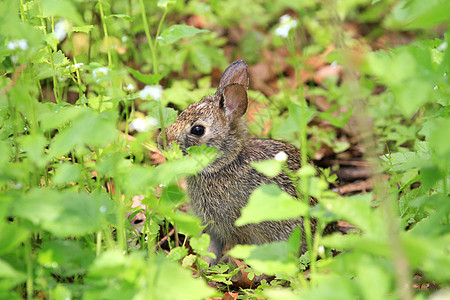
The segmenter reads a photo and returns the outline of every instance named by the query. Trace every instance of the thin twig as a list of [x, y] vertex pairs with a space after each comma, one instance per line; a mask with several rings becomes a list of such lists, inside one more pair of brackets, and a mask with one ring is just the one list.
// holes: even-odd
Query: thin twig
[[0, 98], [4, 96], [5, 94], [9, 92], [10, 88], [11, 90], [17, 82], [19, 77], [24, 70], [26, 69], [27, 65], [28, 64], [23, 64], [19, 66], [18, 66], [14, 73], [12, 77], [12, 79], [0, 92]]
[[175, 228], [173, 228], [169, 233], [158, 242], [155, 246], [155, 248], [160, 248], [163, 243], [170, 237], [175, 233]]

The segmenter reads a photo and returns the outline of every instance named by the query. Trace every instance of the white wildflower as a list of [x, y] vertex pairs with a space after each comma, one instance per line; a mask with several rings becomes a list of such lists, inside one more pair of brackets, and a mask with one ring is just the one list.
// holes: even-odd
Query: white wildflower
[[132, 91], [136, 88], [135, 87], [133, 84], [129, 83], [128, 85], [123, 88], [128, 91]]
[[75, 69], [80, 69], [82, 65], [83, 67], [84, 63], [77, 63], [75, 64], [74, 65]]
[[26, 39], [22, 39], [18, 41], [18, 46], [20, 49], [25, 51], [26, 50], [29, 48], [28, 44]]
[[160, 101], [162, 97], [163, 88], [161, 86], [157, 85], [153, 85], [151, 86], [147, 85], [140, 91], [139, 96], [142, 99], [150, 99], [148, 98], [158, 101]]
[[283, 151], [280, 152], [275, 155], [275, 160], [282, 162], [282, 161], [286, 161], [288, 157], [287, 154]]
[[436, 49], [437, 50], [441, 52], [445, 51], [447, 49], [448, 43], [445, 41], [439, 45]]
[[319, 245], [318, 249], [318, 253], [321, 257], [322, 256], [325, 254], [325, 249], [323, 245]]
[[20, 49], [22, 50], [26, 50], [29, 48], [28, 43], [26, 39], [22, 39], [20, 40], [14, 40], [7, 43], [7, 49], [12, 50]]
[[14, 64], [18, 62], [18, 58], [19, 59], [17, 55], [12, 55], [11, 58], [11, 60]]
[[99, 82], [99, 80], [98, 78], [105, 75], [109, 73], [110, 69], [106, 67], [100, 67], [98, 68], [93, 70], [92, 74], [93, 74], [94, 79], [98, 79], [95, 81]]
[[156, 128], [158, 125], [158, 121], [154, 118], [148, 116], [144, 118], [138, 118], [134, 120], [129, 124], [129, 128], [130, 130], [134, 130], [140, 132], [146, 132], [153, 128]]
[[17, 41], [10, 41], [9, 43], [8, 41], [7, 48], [7, 49], [11, 50], [15, 50], [18, 46]]
[[292, 18], [290, 15], [287, 14], [280, 17], [279, 22], [280, 24], [275, 31], [275, 34], [283, 38], [287, 38], [289, 33], [291, 29], [295, 28], [297, 25], [297, 21], [293, 19]]
[[128, 41], [128, 37], [126, 36], [122, 36], [121, 40], [124, 44], [125, 43]]
[[68, 32], [71, 28], [71, 26], [70, 22], [64, 19], [60, 19], [55, 25], [55, 28], [53, 33], [55, 36], [59, 41], [63, 41], [65, 38]]

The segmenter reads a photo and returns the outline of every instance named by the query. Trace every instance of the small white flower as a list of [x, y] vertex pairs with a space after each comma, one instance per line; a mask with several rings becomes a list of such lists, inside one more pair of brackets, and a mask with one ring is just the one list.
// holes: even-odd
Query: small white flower
[[[110, 68], [104, 67], [100, 67], [92, 71], [93, 74], [93, 76], [96, 80], [97, 79], [101, 76], [108, 74], [110, 70], [108, 69]], [[99, 81], [98, 79], [97, 82]]]
[[448, 43], [445, 41], [439, 45], [436, 49], [437, 50], [441, 52], [445, 51], [447, 49]]
[[438, 88], [438, 86], [436, 84], [434, 87], [434, 90], [437, 90]]
[[164, 184], [159, 184], [159, 187], [164, 188], [162, 187], [166, 187], [166, 185]]
[[128, 41], [128, 37], [126, 36], [122, 36], [121, 41], [124, 43]]
[[133, 91], [135, 88], [135, 86], [133, 84], [129, 83], [125, 88], [125, 90], [129, 91]]
[[7, 48], [7, 49], [11, 50], [15, 50], [18, 46], [18, 45], [17, 41], [10, 41], [9, 43], [8, 41]]
[[55, 25], [54, 33], [53, 33], [55, 36], [59, 41], [63, 41], [71, 27], [71, 26], [70, 22], [64, 19], [60, 19]]
[[153, 128], [157, 127], [158, 123], [157, 120], [151, 117], [148, 116], [144, 118], [139, 118], [132, 121], [129, 125], [129, 129], [131, 130], [135, 130], [139, 132], [146, 132]]
[[21, 189], [23, 187], [23, 183], [19, 181], [19, 182], [16, 183], [12, 183], [11, 186], [13, 189]]
[[101, 213], [106, 213], [107, 209], [106, 206], [103, 205], [99, 207], [101, 208], [99, 209]]
[[148, 98], [158, 101], [160, 101], [162, 97], [163, 88], [161, 86], [157, 85], [153, 85], [151, 86], [147, 85], [140, 91], [139, 96], [140, 98], [145, 99], [150, 99]]
[[297, 21], [293, 19], [292, 18], [290, 15], [286, 14], [281, 17], [280, 17], [279, 21], [280, 25], [278, 27], [275, 31], [275, 34], [283, 38], [287, 38], [289, 33], [291, 29], [295, 28], [297, 25]]
[[275, 155], [275, 160], [282, 162], [282, 161], [286, 161], [288, 157], [287, 154], [283, 151], [280, 152]]
[[13, 55], [11, 56], [11, 60], [13, 63], [17, 63], [19, 58], [18, 57], [17, 55]]
[[20, 40], [16, 40], [8, 42], [7, 47], [7, 49], [11, 50], [15, 50], [19, 48], [20, 49], [25, 51], [26, 50], [29, 48], [28, 43], [26, 39], [22, 39]]
[[26, 39], [22, 39], [17, 42], [18, 43], [18, 47], [22, 50], [24, 50], [24, 51], [28, 49], [29, 47]]
[[80, 69], [82, 65], [83, 67], [84, 63], [77, 63], [75, 64], [74, 65], [74, 66], [76, 69]]
[[321, 257], [322, 256], [325, 254], [325, 249], [323, 245], [319, 245], [318, 249], [318, 253]]

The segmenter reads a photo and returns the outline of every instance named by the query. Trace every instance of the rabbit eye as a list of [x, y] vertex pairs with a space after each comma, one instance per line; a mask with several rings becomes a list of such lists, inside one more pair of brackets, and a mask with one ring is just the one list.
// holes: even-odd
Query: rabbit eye
[[205, 128], [204, 127], [200, 125], [195, 125], [197, 126], [192, 127], [191, 132], [191, 134], [198, 136], [202, 136], [204, 134], [205, 130]]

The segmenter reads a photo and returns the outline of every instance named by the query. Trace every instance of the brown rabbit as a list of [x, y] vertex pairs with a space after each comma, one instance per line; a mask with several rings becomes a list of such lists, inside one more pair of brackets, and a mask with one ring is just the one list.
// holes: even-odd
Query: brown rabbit
[[[200, 217], [207, 226], [205, 230], [211, 237], [209, 251], [216, 255], [216, 259], [206, 259], [211, 264], [216, 264], [220, 258], [225, 245], [232, 246], [238, 244], [260, 244], [273, 241], [286, 240], [298, 225], [303, 229], [303, 219], [278, 221], [269, 221], [237, 227], [234, 224], [253, 191], [262, 184], [275, 183], [283, 190], [292, 196], [297, 197], [295, 186], [288, 176], [283, 172], [274, 178], [270, 178], [256, 171], [249, 163], [274, 158], [279, 152], [283, 151], [288, 155], [287, 164], [292, 171], [300, 168], [300, 152], [293, 146], [281, 141], [269, 139], [250, 138], [243, 118], [248, 106], [247, 91], [249, 83], [247, 65], [241, 60], [233, 63], [225, 70], [215, 94], [204, 98], [199, 102], [191, 105], [182, 112], [174, 123], [166, 129], [166, 137], [168, 143], [176, 142], [184, 152], [188, 147], [205, 144], [217, 148], [219, 156], [215, 161], [196, 175], [187, 179], [187, 189], [194, 213]], [[306, 245], [303, 233], [301, 253], [306, 252]], [[313, 231], [316, 223], [313, 222]]]

